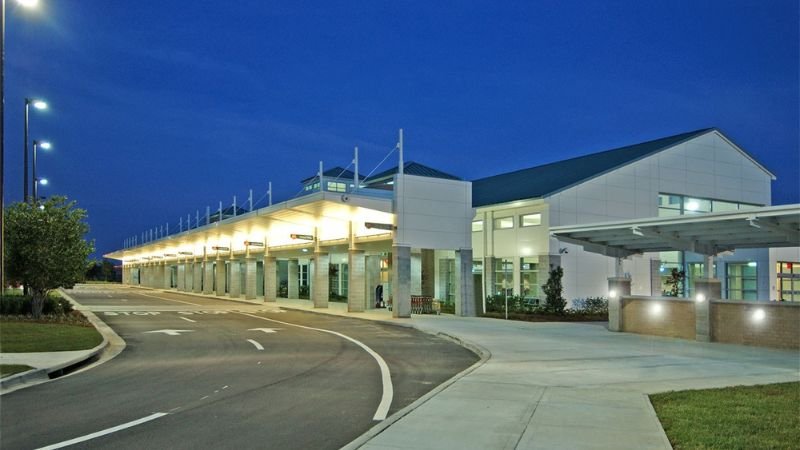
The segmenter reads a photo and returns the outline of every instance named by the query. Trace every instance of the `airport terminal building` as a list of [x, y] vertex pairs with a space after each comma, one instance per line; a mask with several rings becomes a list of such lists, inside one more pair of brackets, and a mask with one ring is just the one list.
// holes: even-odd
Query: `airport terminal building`
[[[317, 307], [326, 307], [329, 301], [347, 302], [349, 311], [363, 311], [383, 301], [392, 305], [395, 317], [409, 317], [412, 296], [433, 297], [461, 316], [481, 313], [486, 295], [519, 295], [534, 303], [544, 298], [541, 290], [551, 266], [564, 268], [564, 296], [569, 299], [606, 295], [609, 277], [624, 276], [632, 279], [632, 294], [660, 296], [666, 289], [664, 282], [672, 267], [687, 271], [683, 295], [692, 295], [694, 279], [703, 276], [704, 257], [675, 236], [675, 251], [646, 252], [618, 259], [586, 250], [578, 243], [554, 236], [553, 230], [563, 226], [707, 214], [709, 218], [733, 213], [769, 209], [773, 174], [718, 130], [713, 127], [489, 177], [470, 182], [419, 163], [399, 161], [399, 166], [365, 180], [357, 173], [337, 167], [303, 180], [303, 196], [251, 211], [221, 208], [215, 218], [209, 216], [202, 226], [124, 248], [105, 256], [123, 261], [123, 283], [236, 298], [256, 299], [307, 298]], [[771, 300], [800, 301], [800, 247], [727, 249], [717, 255], [712, 273], [722, 282], [722, 298], [734, 300]], [[796, 204], [788, 212], [800, 215]]]

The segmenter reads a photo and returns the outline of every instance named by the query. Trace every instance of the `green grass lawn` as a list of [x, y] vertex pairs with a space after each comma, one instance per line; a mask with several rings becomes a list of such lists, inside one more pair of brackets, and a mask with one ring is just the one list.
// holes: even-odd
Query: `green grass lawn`
[[800, 383], [794, 382], [756, 386], [741, 386], [717, 389], [671, 392], [649, 396], [671, 443], [675, 449], [800, 449]]
[[24, 365], [4, 364], [0, 364], [0, 378], [27, 371], [32, 369], [32, 367]]
[[102, 343], [102, 336], [92, 327], [71, 325], [16, 321], [1, 321], [0, 326], [0, 352], [9, 353], [63, 351], [90, 349]]

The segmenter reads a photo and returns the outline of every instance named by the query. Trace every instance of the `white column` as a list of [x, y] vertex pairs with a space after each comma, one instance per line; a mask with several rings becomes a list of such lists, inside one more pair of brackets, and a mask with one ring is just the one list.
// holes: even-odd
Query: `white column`
[[367, 303], [366, 288], [366, 276], [365, 255], [363, 251], [359, 250], [349, 250], [348, 261], [348, 312], [364, 312]]
[[475, 298], [474, 293], [474, 281], [472, 273], [472, 249], [460, 249], [455, 252], [455, 312], [457, 316], [474, 317], [477, 315]]
[[410, 247], [393, 245], [392, 251], [392, 315], [396, 318], [410, 318], [411, 314], [410, 283], [411, 283], [410, 251]]
[[312, 297], [314, 308], [327, 308], [329, 300], [329, 266], [330, 258], [327, 253], [315, 252], [314, 257], [314, 265]]
[[274, 257], [268, 256], [264, 258], [264, 292], [265, 302], [277, 302], [277, 259]]

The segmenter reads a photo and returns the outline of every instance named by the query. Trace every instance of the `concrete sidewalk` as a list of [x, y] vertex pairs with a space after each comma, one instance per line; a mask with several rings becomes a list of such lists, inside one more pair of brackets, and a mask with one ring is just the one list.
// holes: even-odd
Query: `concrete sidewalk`
[[280, 299], [277, 306], [407, 325], [432, 333], [443, 333], [484, 348], [492, 354], [486, 363], [460, 379], [370, 439], [362, 448], [373, 449], [510, 449], [666, 449], [671, 448], [646, 394], [666, 391], [794, 381], [800, 380], [800, 354], [796, 352], [607, 332], [605, 324], [565, 323], [531, 323], [447, 316], [415, 316], [411, 319], [392, 319], [389, 311], [376, 311], [347, 314], [343, 304], [333, 304], [327, 309], [314, 309], [308, 301]]

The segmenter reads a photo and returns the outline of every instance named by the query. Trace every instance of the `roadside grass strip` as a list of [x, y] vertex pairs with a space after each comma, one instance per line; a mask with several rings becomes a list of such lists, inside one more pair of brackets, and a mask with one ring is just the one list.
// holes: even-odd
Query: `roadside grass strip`
[[70, 351], [91, 349], [103, 342], [102, 336], [92, 327], [49, 323], [2, 321], [0, 325], [0, 352], [7, 353]]
[[373, 417], [374, 421], [381, 421], [386, 419], [393, 400], [393, 387], [391, 379], [391, 374], [387, 364], [380, 355], [365, 344], [353, 338], [341, 333], [335, 331], [324, 329], [305, 326], [263, 317], [246, 313], [238, 312], [238, 314], [262, 320], [278, 323], [289, 326], [321, 332], [331, 334], [352, 342], [361, 348], [375, 359], [379, 367], [381, 375], [383, 388], [381, 400]]
[[31, 367], [26, 365], [8, 364], [0, 364], [0, 378], [28, 371], [34, 369]]
[[119, 431], [139, 425], [159, 418], [168, 414], [166, 413], [159, 412], [143, 418], [139, 419], [120, 425], [83, 436], [44, 447], [39, 448], [38, 450], [48, 450], [57, 449], [69, 446], [107, 435]]
[[727, 388], [671, 392], [649, 396], [672, 446], [677, 450], [692, 449], [797, 449], [800, 444], [800, 382], [755, 386], [739, 386]]

